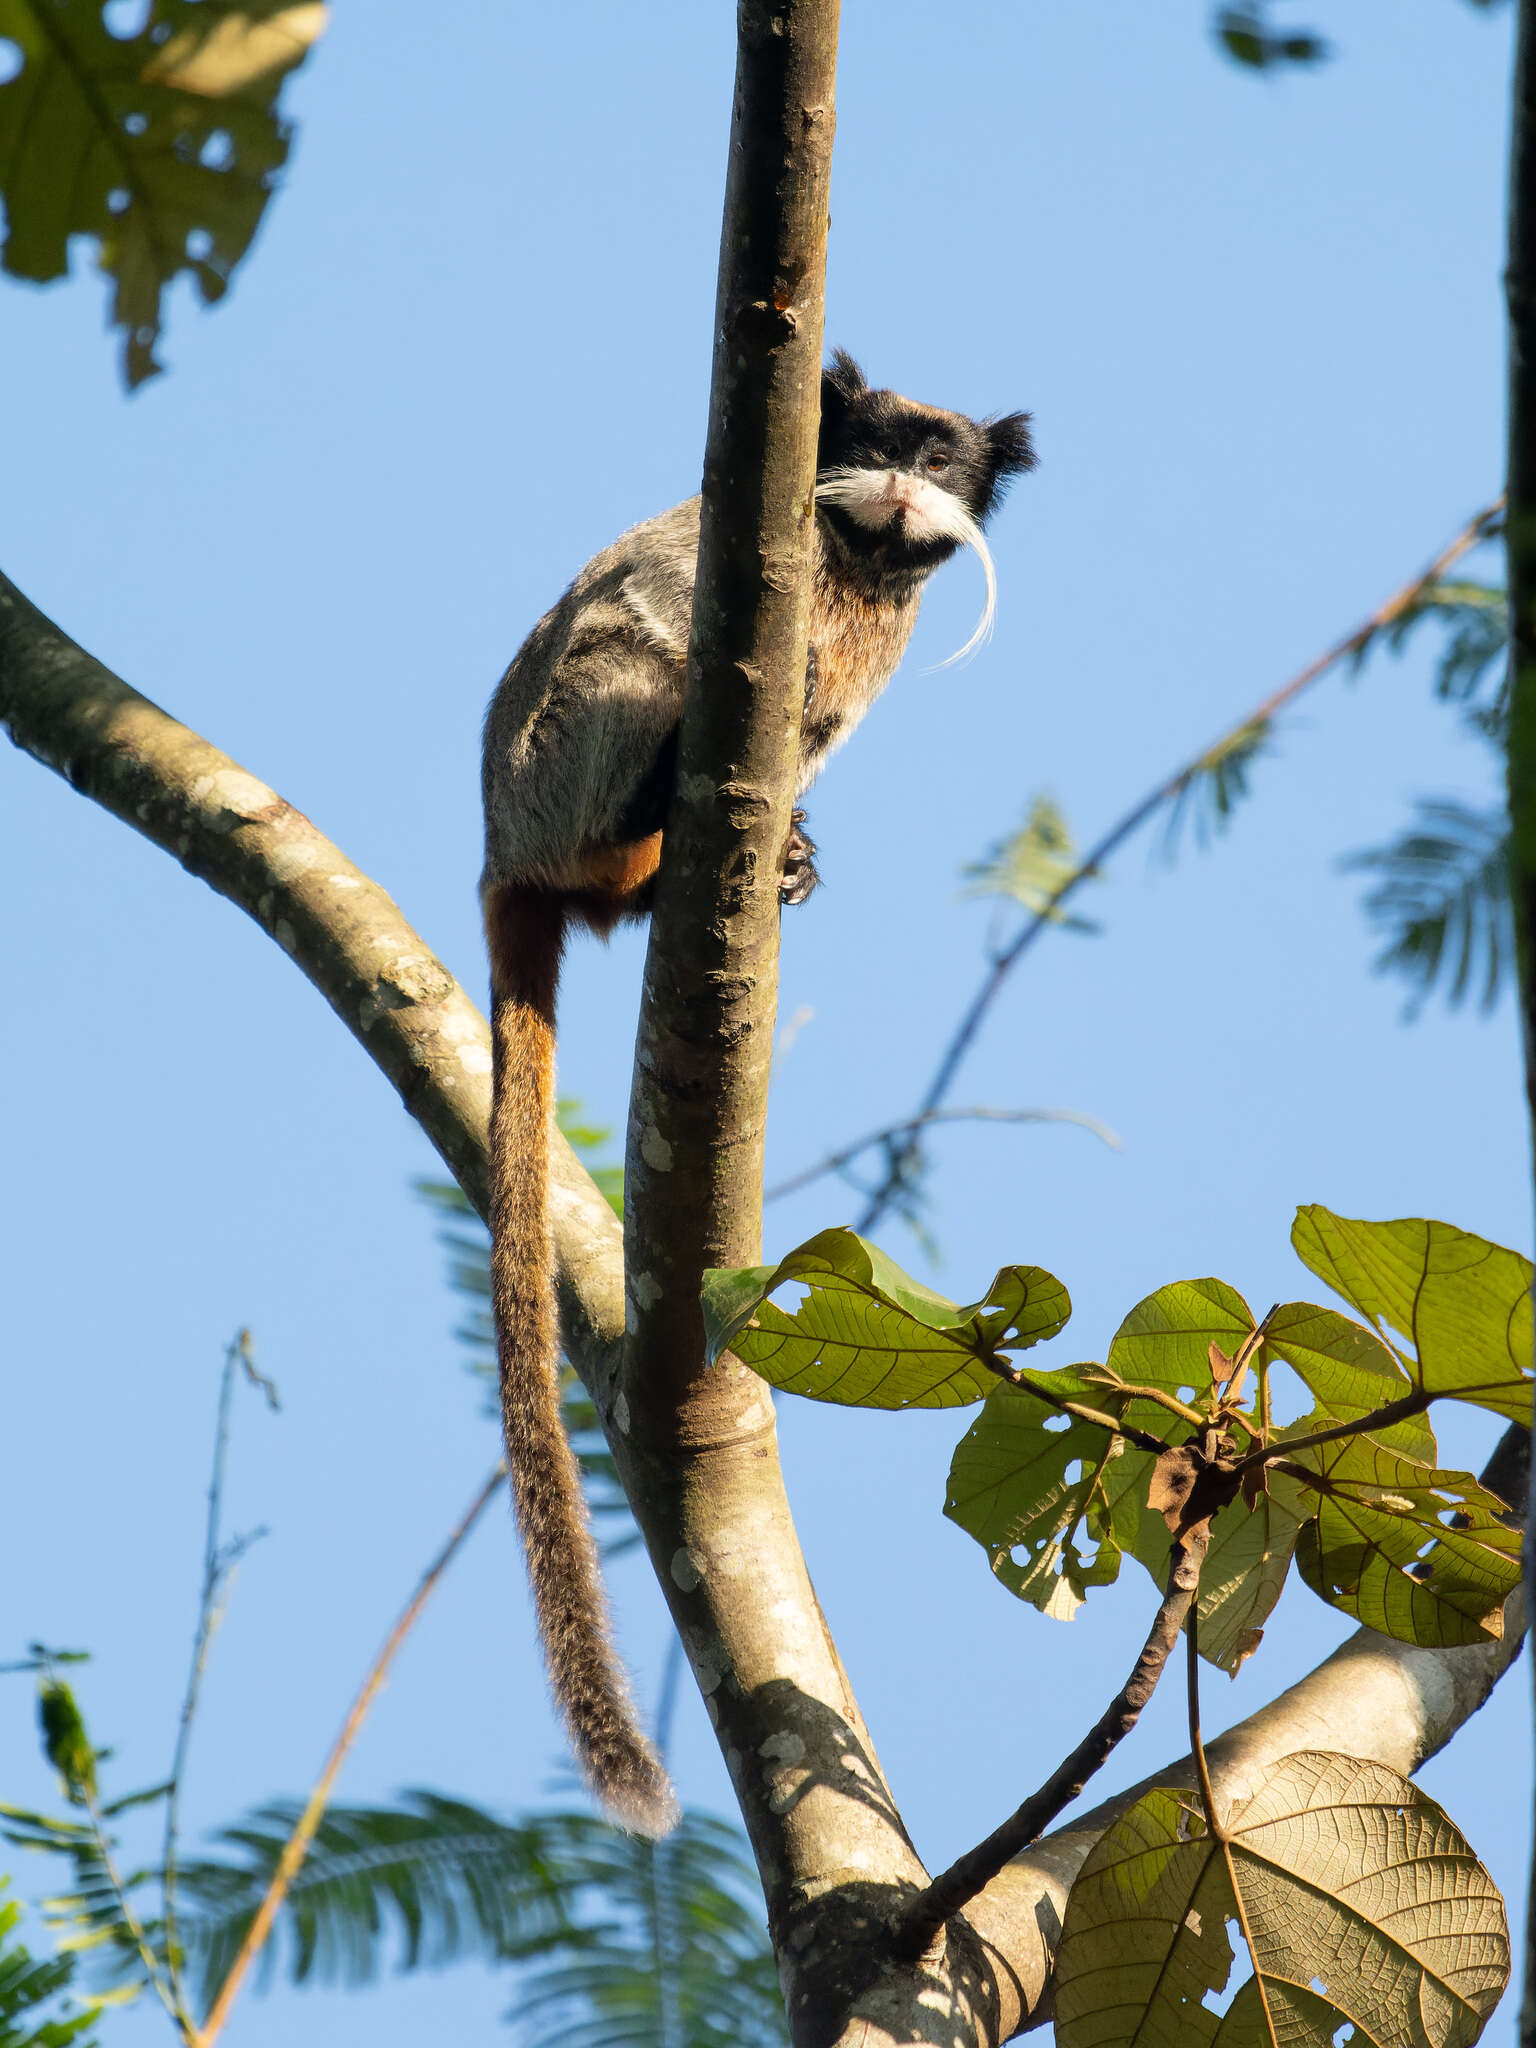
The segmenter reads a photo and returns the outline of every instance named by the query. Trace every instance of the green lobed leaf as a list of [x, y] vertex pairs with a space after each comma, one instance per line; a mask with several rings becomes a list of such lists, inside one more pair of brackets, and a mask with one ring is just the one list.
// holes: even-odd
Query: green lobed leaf
[[[770, 1269], [718, 1269], [705, 1273], [702, 1292], [708, 1358], [714, 1363], [728, 1350], [777, 1388], [842, 1405], [889, 1409], [961, 1406], [981, 1400], [998, 1382], [986, 1359], [994, 1350], [1026, 1348], [1058, 1333], [1070, 1315], [1070, 1299], [1061, 1283], [1041, 1268], [1003, 1267], [982, 1301], [960, 1307], [911, 1278], [874, 1245], [847, 1229], [828, 1229], [809, 1240]], [[788, 1312], [767, 1299], [778, 1287], [798, 1281], [807, 1289], [803, 1302]]]
[[1427, 1468], [1366, 1437], [1321, 1445], [1297, 1454], [1297, 1462], [1317, 1472], [1324, 1488], [1298, 1542], [1297, 1563], [1304, 1579], [1325, 1601], [1384, 1635], [1416, 1645], [1446, 1647], [1502, 1638], [1504, 1602], [1520, 1581], [1522, 1529], [1508, 1525], [1506, 1505], [1466, 1473]]
[[1214, 1665], [1233, 1676], [1260, 1645], [1267, 1620], [1285, 1587], [1300, 1528], [1311, 1502], [1302, 1487], [1283, 1473], [1268, 1473], [1265, 1491], [1251, 1507], [1241, 1497], [1224, 1508], [1211, 1523], [1211, 1539], [1202, 1568], [1198, 1604], [1200, 1654]]
[[[1510, 1973], [1508, 1931], [1500, 1893], [1445, 1813], [1410, 1781], [1376, 1762], [1304, 1751], [1281, 1760], [1250, 1799], [1224, 1816], [1232, 1867], [1186, 1792], [1158, 1788], [1139, 1801], [1097, 1841], [1069, 1895], [1056, 1961], [1055, 2018], [1059, 2048], [1122, 2048], [1163, 2042], [1185, 2048], [1254, 2048], [1275, 2038], [1294, 2048], [1327, 2048], [1349, 2026], [1375, 2048], [1471, 2048], [1496, 2004]], [[1253, 1943], [1251, 1977], [1222, 2017], [1205, 2002], [1226, 1990], [1232, 1975], [1239, 1895]], [[1266, 2002], [1276, 2030], [1263, 2023]]]
[[[1308, 1430], [1362, 1417], [1396, 1401], [1414, 1389], [1396, 1353], [1376, 1333], [1336, 1311], [1304, 1303], [1290, 1303], [1275, 1310], [1267, 1326], [1266, 1349], [1289, 1364], [1318, 1402], [1319, 1414], [1308, 1418]], [[1377, 1440], [1427, 1464], [1435, 1463], [1438, 1451], [1427, 1414], [1420, 1414], [1375, 1432]]]
[[1411, 1380], [1431, 1395], [1466, 1400], [1515, 1421], [1529, 1422], [1532, 1402], [1532, 1263], [1518, 1254], [1446, 1223], [1417, 1218], [1375, 1223], [1340, 1217], [1318, 1204], [1299, 1208], [1292, 1233], [1293, 1247], [1307, 1266], [1368, 1319], [1389, 1325], [1412, 1343], [1418, 1358], [1403, 1358]]
[[103, 0], [0, 0], [0, 37], [18, 46], [22, 67], [0, 87], [0, 187], [8, 229], [0, 260], [14, 277], [45, 283], [67, 274], [71, 237], [93, 238], [99, 267], [114, 281], [112, 320], [124, 333], [124, 374], [130, 389], [163, 368], [155, 356], [165, 289], [182, 271], [190, 274], [206, 304], [220, 298], [249, 246], [288, 152], [290, 133], [275, 111], [283, 78], [303, 59], [324, 25], [325, 7], [278, 0], [155, 0], [140, 32], [119, 38], [107, 26]]
[[[1252, 1333], [1255, 1321], [1242, 1295], [1222, 1281], [1210, 1278], [1169, 1283], [1143, 1299], [1126, 1315], [1111, 1343], [1105, 1367], [1096, 1369], [1105, 1385], [1129, 1383], [1155, 1386], [1190, 1403], [1211, 1393], [1213, 1380], [1209, 1351], [1213, 1342], [1231, 1357]], [[1171, 1418], [1156, 1403], [1135, 1402], [1127, 1412], [1137, 1422], [1160, 1430]]]
[[[1004, 1383], [989, 1393], [980, 1414], [956, 1448], [950, 1467], [944, 1513], [987, 1550], [994, 1574], [1009, 1590], [1054, 1619], [1071, 1620], [1091, 1587], [1111, 1583], [1119, 1574], [1120, 1550], [1109, 1529], [1109, 1501], [1104, 1476], [1112, 1460], [1129, 1457], [1140, 1471], [1143, 1492], [1153, 1460], [1091, 1424], [1063, 1416], [1026, 1390]], [[1070, 1373], [1056, 1373], [1050, 1383], [1064, 1393], [1102, 1405], [1096, 1390], [1070, 1388]]]

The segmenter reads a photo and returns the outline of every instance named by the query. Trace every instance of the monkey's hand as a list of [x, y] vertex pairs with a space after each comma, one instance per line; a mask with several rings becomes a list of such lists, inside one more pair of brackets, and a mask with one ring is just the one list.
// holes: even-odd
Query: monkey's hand
[[806, 814], [801, 808], [792, 812], [791, 831], [787, 846], [780, 889], [781, 901], [788, 905], [797, 905], [804, 902], [821, 881], [814, 859], [816, 847], [802, 829]]

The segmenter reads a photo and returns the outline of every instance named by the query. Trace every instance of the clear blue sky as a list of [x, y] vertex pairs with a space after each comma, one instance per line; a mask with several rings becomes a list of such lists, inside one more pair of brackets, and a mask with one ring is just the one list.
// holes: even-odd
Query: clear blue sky
[[[935, 584], [906, 670], [810, 799], [826, 887], [785, 924], [783, 1010], [812, 1009], [777, 1077], [770, 1168], [783, 1173], [911, 1105], [978, 970], [988, 913], [959, 897], [959, 870], [1050, 790], [1084, 839], [1403, 581], [1500, 484], [1502, 384], [1499, 278], [1509, 19], [1449, 0], [1315, 1], [1338, 57], [1318, 73], [1261, 81], [1217, 59], [1199, 0], [1164, 7], [1043, 0], [846, 0], [827, 331], [880, 381], [944, 406], [1034, 410], [1043, 464], [997, 519], [998, 635], [968, 667], [928, 673], [970, 630], [981, 578], [963, 561]], [[692, 491], [700, 465], [732, 47], [726, 6], [465, 7], [448, 22], [378, 0], [347, 8], [290, 96], [301, 127], [291, 178], [224, 308], [174, 302], [166, 378], [124, 401], [93, 276], [45, 294], [1, 284], [0, 563], [87, 647], [297, 802], [385, 885], [464, 980], [479, 989], [477, 723], [500, 667], [570, 574], [617, 530]], [[21, 756], [0, 761], [6, 1004], [3, 1347], [8, 1425], [0, 1659], [35, 1635], [97, 1652], [82, 1693], [126, 1787], [164, 1774], [192, 1612], [205, 1464], [221, 1345], [247, 1322], [286, 1408], [240, 1415], [230, 1514], [272, 1531], [244, 1563], [210, 1678], [188, 1801], [194, 1831], [308, 1782], [373, 1645], [496, 1449], [462, 1369], [430, 1221], [407, 1189], [432, 1158], [367, 1059], [256, 927]], [[889, 1249], [965, 1299], [1006, 1259], [1049, 1265], [1073, 1291], [1072, 1357], [1099, 1356], [1123, 1311], [1164, 1280], [1215, 1272], [1259, 1302], [1318, 1293], [1287, 1248], [1298, 1201], [1372, 1217], [1429, 1212], [1529, 1249], [1530, 1184], [1512, 1012], [1402, 1025], [1338, 856], [1391, 835], [1417, 793], [1487, 794], [1490, 764], [1428, 696], [1429, 649], [1306, 700], [1225, 842], [1166, 871], [1129, 852], [1096, 896], [1101, 938], [1052, 937], [1010, 987], [959, 1090], [961, 1100], [1079, 1108], [1122, 1134], [1119, 1154], [1074, 1129], [961, 1130], [935, 1144], [936, 1273], [894, 1223]], [[1150, 1586], [1137, 1567], [1066, 1629], [1015, 1604], [939, 1508], [957, 1422], [788, 1406], [784, 1456], [816, 1581], [919, 1847], [942, 1862], [990, 1825], [1097, 1714], [1145, 1629]], [[347, 1799], [425, 1783], [510, 1810], [538, 1797], [557, 1758], [508, 1525], [485, 1526], [408, 1651], [343, 1780]], [[230, 2047], [488, 2039], [508, 1981], [475, 1968], [358, 1997], [278, 1994], [242, 2007]], [[1529, 1805], [1525, 1678], [1517, 1675], [1427, 1779], [1521, 1908]], [[635, 938], [575, 952], [563, 1011], [562, 1081], [602, 1121], [623, 1120], [640, 953]], [[1345, 1632], [1303, 1589], [1237, 1682], [1211, 1682], [1208, 1723], [1250, 1712]], [[25, 1683], [0, 1686], [0, 1797], [48, 1801]], [[626, 1646], [650, 1695], [664, 1647], [659, 1600], [634, 1562], [616, 1573]], [[724, 1771], [690, 1696], [676, 1764], [687, 1797], [722, 1807]], [[852, 1214], [849, 1194], [827, 1183], [770, 1213], [771, 1249]], [[1135, 1777], [1181, 1746], [1176, 1699], [1159, 1700], [1119, 1772]], [[1447, 1462], [1476, 1462], [1496, 1430], [1446, 1427]], [[149, 2007], [108, 2027], [123, 2045], [165, 2036]], [[907, 1661], [911, 1616], [945, 1632]], [[1512, 2000], [1487, 2039], [1514, 2040]]]

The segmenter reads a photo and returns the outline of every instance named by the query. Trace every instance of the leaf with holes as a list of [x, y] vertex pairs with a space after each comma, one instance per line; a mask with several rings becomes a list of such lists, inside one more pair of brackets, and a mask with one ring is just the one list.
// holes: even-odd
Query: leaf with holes
[[0, 36], [21, 51], [21, 68], [0, 87], [0, 187], [8, 227], [0, 261], [12, 276], [44, 284], [68, 274], [70, 237], [93, 237], [99, 266], [114, 282], [112, 320], [124, 332], [124, 376], [131, 389], [163, 368], [155, 356], [165, 289], [182, 271], [191, 274], [205, 303], [219, 300], [248, 248], [287, 156], [291, 133], [275, 111], [283, 80], [304, 58], [325, 25], [325, 6], [277, 0], [154, 0], [139, 33], [119, 38], [107, 27], [104, 0], [0, 0]]
[[[1324, 2048], [1348, 2026], [1374, 2048], [1471, 2048], [1497, 2002], [1509, 1974], [1508, 1932], [1502, 1897], [1442, 1809], [1410, 1782], [1378, 1763], [1307, 1751], [1282, 1759], [1251, 1797], [1222, 1817], [1229, 1842], [1215, 1841], [1188, 1793], [1160, 1788], [1145, 1796], [1098, 1840], [1071, 1890], [1056, 1962], [1055, 2019], [1059, 2048], [1131, 2048], [1131, 2043], [1180, 2043], [1182, 2048], [1253, 2048], [1279, 2040], [1300, 2048]], [[1222, 2015], [1208, 2004], [1228, 1987], [1246, 1920], [1253, 1974]]]
[[[1395, 1352], [1374, 1332], [1331, 1309], [1293, 1302], [1276, 1309], [1268, 1325], [1265, 1351], [1281, 1357], [1297, 1374], [1317, 1401], [1321, 1413], [1308, 1421], [1312, 1429], [1365, 1416], [1415, 1391]], [[1427, 1415], [1419, 1414], [1376, 1432], [1377, 1440], [1427, 1464], [1435, 1463], [1438, 1451]]]
[[[961, 1307], [914, 1281], [880, 1250], [848, 1229], [823, 1230], [772, 1268], [718, 1269], [705, 1273], [702, 1292], [708, 1358], [715, 1362], [727, 1349], [777, 1388], [842, 1405], [888, 1409], [959, 1407], [984, 1398], [999, 1382], [986, 1359], [997, 1350], [1026, 1348], [1058, 1333], [1070, 1315], [1070, 1299], [1061, 1283], [1041, 1268], [1016, 1266], [1001, 1268], [983, 1301]], [[807, 1295], [793, 1310], [781, 1309], [767, 1297], [791, 1281], [803, 1284]]]
[[1325, 1601], [1381, 1633], [1414, 1645], [1443, 1647], [1498, 1640], [1503, 1634], [1503, 1603], [1519, 1582], [1522, 1532], [1504, 1519], [1509, 1509], [1467, 1473], [1435, 1470], [1398, 1455], [1368, 1438], [1358, 1438], [1321, 1445], [1297, 1454], [1296, 1463], [1318, 1473], [1317, 1508], [1298, 1539], [1297, 1562], [1304, 1579]]
[[[944, 1513], [987, 1550], [995, 1576], [1011, 1591], [1054, 1619], [1072, 1620], [1090, 1588], [1111, 1583], [1118, 1575], [1121, 1551], [1109, 1530], [1105, 1472], [1128, 1462], [1139, 1474], [1143, 1493], [1153, 1460], [1095, 1425], [1061, 1415], [1026, 1390], [1003, 1383], [988, 1396], [979, 1417], [958, 1444], [951, 1463]], [[1049, 1383], [1064, 1394], [1103, 1405], [1095, 1389], [1073, 1384], [1071, 1373], [1052, 1373]]]
[[1529, 1423], [1532, 1403], [1532, 1263], [1518, 1254], [1443, 1222], [1415, 1218], [1375, 1223], [1344, 1218], [1316, 1205], [1299, 1208], [1292, 1233], [1293, 1246], [1309, 1268], [1371, 1321], [1389, 1325], [1412, 1343], [1418, 1358], [1403, 1357], [1410, 1379], [1433, 1397], [1451, 1397], [1488, 1408], [1510, 1420]]

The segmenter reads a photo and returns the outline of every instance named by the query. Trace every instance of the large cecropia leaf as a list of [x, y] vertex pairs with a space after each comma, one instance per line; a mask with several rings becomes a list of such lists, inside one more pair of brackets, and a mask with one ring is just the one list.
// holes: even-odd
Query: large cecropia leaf
[[112, 321], [124, 334], [124, 375], [130, 389], [162, 370], [155, 354], [166, 287], [182, 272], [190, 274], [205, 304], [219, 300], [249, 247], [288, 153], [290, 132], [276, 112], [282, 81], [303, 59], [325, 25], [326, 7], [283, 0], [154, 0], [138, 33], [119, 37], [108, 25], [106, 0], [0, 0], [0, 39], [20, 52], [20, 68], [0, 86], [0, 188], [8, 227], [0, 262], [13, 277], [44, 284], [68, 274], [71, 237], [92, 237], [99, 266], [113, 281]]
[[[1112, 1583], [1118, 1575], [1121, 1551], [1110, 1529], [1106, 1476], [1121, 1453], [1133, 1462], [1143, 1493], [1153, 1460], [1096, 1426], [1061, 1414], [1027, 1391], [1005, 1383], [996, 1387], [952, 1456], [944, 1513], [987, 1549], [994, 1573], [1008, 1589], [1054, 1619], [1072, 1620], [1091, 1587]], [[1084, 1387], [1078, 1397], [1102, 1403], [1101, 1391]], [[1052, 1374], [1051, 1384], [1065, 1392], [1070, 1375]]]
[[1298, 1257], [1370, 1321], [1389, 1326], [1412, 1344], [1417, 1357], [1400, 1353], [1411, 1382], [1433, 1397], [1455, 1397], [1492, 1410], [1509, 1420], [1529, 1422], [1532, 1402], [1532, 1263], [1518, 1254], [1444, 1222], [1416, 1218], [1374, 1223], [1340, 1217], [1318, 1205], [1300, 1207], [1291, 1236]]
[[[1187, 2048], [1331, 2048], [1349, 2026], [1370, 2048], [1471, 2048], [1501, 1995], [1510, 1969], [1503, 1899], [1457, 1829], [1425, 1793], [1381, 1764], [1306, 1751], [1283, 1759], [1249, 1800], [1222, 1816], [1229, 1847], [1214, 1839], [1190, 1793], [1159, 1788], [1138, 1801], [1095, 1845], [1069, 1896], [1056, 1962], [1055, 2017], [1059, 2048], [1115, 2048], [1175, 2043]], [[1222, 2012], [1210, 2006], [1228, 1990], [1245, 1920], [1252, 1940], [1251, 1975]]]
[[[874, 1245], [847, 1229], [829, 1229], [815, 1236], [773, 1267], [713, 1270], [705, 1274], [702, 1295], [708, 1355], [712, 1363], [728, 1350], [777, 1388], [815, 1399], [851, 1406], [897, 1410], [970, 1405], [998, 1384], [998, 1374], [986, 1361], [997, 1351], [1026, 1348], [1057, 1334], [1070, 1316], [1070, 1301], [1063, 1284], [1039, 1267], [1005, 1266], [981, 1301], [960, 1307], [911, 1278]], [[806, 1289], [803, 1301], [787, 1311], [768, 1299], [775, 1289], [796, 1281]]]
[[1299, 1454], [1296, 1462], [1318, 1473], [1314, 1514], [1300, 1532], [1296, 1559], [1304, 1579], [1325, 1601], [1381, 1633], [1415, 1645], [1444, 1647], [1501, 1639], [1504, 1602], [1520, 1580], [1522, 1528], [1509, 1525], [1507, 1505], [1478, 1484], [1471, 1474], [1429, 1469], [1365, 1437], [1335, 1441]]

